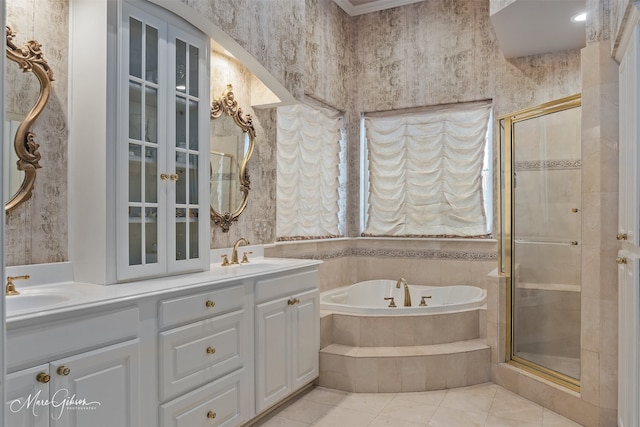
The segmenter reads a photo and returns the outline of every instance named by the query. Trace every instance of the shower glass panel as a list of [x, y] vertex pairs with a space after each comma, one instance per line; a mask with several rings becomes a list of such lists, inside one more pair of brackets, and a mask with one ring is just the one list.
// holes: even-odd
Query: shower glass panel
[[[581, 227], [581, 119], [580, 96], [574, 96], [500, 118], [503, 157], [510, 160], [510, 174], [502, 182], [503, 194], [510, 189], [510, 195], [500, 200], [510, 200], [510, 207], [504, 206], [501, 217], [510, 215], [508, 234], [502, 226], [503, 237], [509, 239], [509, 251], [501, 252], [501, 261], [510, 277], [510, 361], [571, 388], [578, 389], [580, 377]], [[501, 160], [501, 168], [504, 173], [505, 167]]]

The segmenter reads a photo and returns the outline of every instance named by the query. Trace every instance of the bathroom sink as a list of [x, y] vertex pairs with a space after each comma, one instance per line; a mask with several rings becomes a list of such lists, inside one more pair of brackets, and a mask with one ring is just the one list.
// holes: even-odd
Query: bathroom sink
[[257, 273], [261, 272], [265, 272], [271, 269], [282, 266], [287, 264], [287, 260], [257, 258], [259, 259], [252, 260], [248, 263], [243, 263], [221, 267], [220, 268], [219, 264], [211, 268], [220, 274], [225, 275], [233, 275], [233, 276]]
[[6, 297], [6, 311], [9, 315], [17, 312], [30, 311], [36, 311], [45, 308], [63, 303], [69, 300], [69, 297], [59, 293], [43, 292], [33, 292], [25, 291], [19, 295], [9, 296]]
[[257, 262], [253, 262], [242, 264], [235, 266], [239, 273], [250, 273], [254, 272], [267, 270], [270, 268], [282, 265], [283, 264], [276, 261], [267, 261], [261, 260]]

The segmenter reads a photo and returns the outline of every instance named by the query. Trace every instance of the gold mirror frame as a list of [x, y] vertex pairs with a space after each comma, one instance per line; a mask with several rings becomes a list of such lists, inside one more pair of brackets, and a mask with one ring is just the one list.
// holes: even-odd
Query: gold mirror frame
[[220, 98], [212, 102], [210, 118], [212, 120], [225, 115], [232, 117], [236, 125], [241, 128], [242, 132], [248, 135], [249, 139], [249, 147], [242, 160], [239, 170], [239, 182], [240, 190], [243, 194], [243, 199], [238, 208], [233, 212], [225, 212], [219, 213], [212, 207], [210, 207], [211, 218], [213, 222], [221, 227], [223, 232], [228, 232], [231, 224], [238, 219], [241, 213], [245, 210], [248, 200], [248, 196], [250, 188], [250, 179], [247, 168], [247, 164], [254, 150], [255, 130], [252, 123], [252, 117], [248, 114], [243, 115], [242, 111], [234, 97], [232, 90], [232, 85], [228, 83], [227, 87]]
[[44, 57], [41, 48], [41, 44], [34, 40], [30, 40], [21, 49], [12, 42], [15, 34], [7, 25], [6, 30], [6, 54], [7, 58], [17, 63], [24, 72], [33, 72], [40, 83], [40, 92], [36, 102], [18, 128], [14, 140], [14, 148], [18, 159], [17, 164], [17, 169], [25, 173], [23, 182], [18, 190], [5, 205], [5, 211], [8, 212], [14, 209], [31, 197], [36, 177], [36, 169], [41, 168], [39, 162], [41, 158], [39, 151], [39, 145], [34, 141], [35, 135], [30, 129], [44, 108], [49, 98], [51, 90], [50, 82], [54, 80], [52, 71]]

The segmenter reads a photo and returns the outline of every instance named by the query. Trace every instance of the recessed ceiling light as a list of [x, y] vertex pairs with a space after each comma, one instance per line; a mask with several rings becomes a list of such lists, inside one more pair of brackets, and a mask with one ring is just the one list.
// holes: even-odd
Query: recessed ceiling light
[[581, 12], [571, 17], [571, 21], [574, 22], [578, 23], [585, 22], [587, 13], [585, 12]]

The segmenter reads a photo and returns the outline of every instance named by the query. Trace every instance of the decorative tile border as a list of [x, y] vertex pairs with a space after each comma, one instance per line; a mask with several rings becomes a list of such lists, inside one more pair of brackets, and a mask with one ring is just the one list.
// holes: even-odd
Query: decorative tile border
[[310, 254], [301, 254], [289, 257], [305, 259], [328, 260], [351, 256], [360, 257], [393, 258], [425, 259], [440, 260], [455, 260], [478, 261], [492, 261], [497, 260], [497, 253], [493, 252], [452, 251], [430, 250], [394, 250], [378, 249], [353, 248], [349, 249], [321, 252]]
[[286, 255], [286, 257], [293, 258], [305, 259], [324, 260], [328, 260], [346, 257], [353, 256], [353, 249], [343, 249], [341, 250], [327, 251], [307, 254], [291, 255]]
[[532, 171], [536, 170], [559, 169], [580, 169], [582, 166], [582, 159], [564, 159], [562, 160], [547, 160], [525, 161], [520, 161], [515, 163], [515, 171]]

